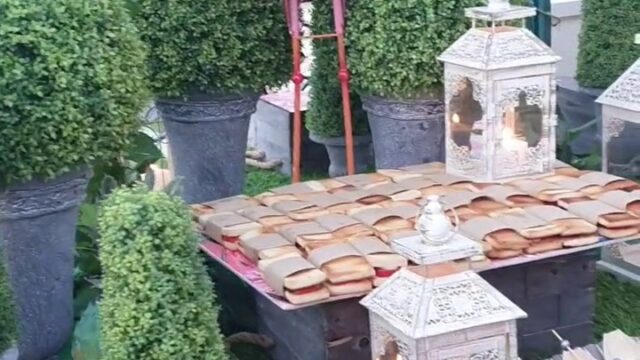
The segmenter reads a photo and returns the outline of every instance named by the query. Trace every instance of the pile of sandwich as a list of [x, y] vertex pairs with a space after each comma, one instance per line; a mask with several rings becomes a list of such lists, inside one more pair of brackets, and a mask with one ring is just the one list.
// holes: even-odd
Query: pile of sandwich
[[601, 237], [618, 238], [636, 235], [640, 226], [640, 188], [635, 182], [603, 173], [580, 171], [560, 163], [551, 176], [533, 180], [519, 180], [504, 184], [481, 183], [445, 173], [443, 163], [431, 163], [391, 170], [300, 183], [279, 187], [253, 197], [238, 196], [192, 206], [194, 217], [201, 232], [230, 250], [240, 252], [261, 269], [275, 292], [297, 304], [333, 296], [364, 292], [378, 285], [401, 267], [407, 265], [407, 260], [393, 252], [388, 245], [396, 238], [415, 235], [415, 219], [428, 195], [440, 195], [453, 222], [459, 221], [461, 233], [483, 244], [488, 257], [500, 259], [596, 243]]

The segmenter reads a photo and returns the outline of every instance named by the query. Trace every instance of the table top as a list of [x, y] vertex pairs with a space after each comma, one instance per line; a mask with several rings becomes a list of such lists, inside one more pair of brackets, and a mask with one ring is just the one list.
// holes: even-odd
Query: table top
[[[340, 296], [335, 296], [321, 301], [298, 305], [291, 304], [274, 293], [264, 281], [260, 271], [255, 265], [241, 253], [237, 251], [231, 251], [212, 241], [205, 239], [200, 243], [200, 248], [205, 254], [219, 263], [235, 274], [241, 280], [253, 288], [259, 293], [281, 309], [287, 311], [296, 310], [325, 303], [335, 302], [347, 299], [358, 298], [367, 294], [365, 293], [357, 293]], [[606, 246], [614, 245], [623, 242], [636, 239], [637, 237], [612, 240], [602, 238], [598, 243], [590, 245], [573, 248], [568, 248], [532, 255], [525, 255], [510, 259], [490, 260], [480, 265], [470, 265], [469, 269], [480, 272], [524, 264], [572, 254]]]

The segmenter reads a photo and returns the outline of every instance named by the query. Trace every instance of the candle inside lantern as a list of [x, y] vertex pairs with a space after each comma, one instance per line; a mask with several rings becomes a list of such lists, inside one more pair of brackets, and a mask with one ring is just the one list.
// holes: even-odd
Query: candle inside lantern
[[509, 127], [505, 127], [502, 132], [502, 142], [503, 148], [511, 153], [514, 152], [516, 153], [517, 161], [521, 163], [527, 161], [527, 156], [528, 145], [525, 140], [518, 139], [515, 135], [514, 129]]

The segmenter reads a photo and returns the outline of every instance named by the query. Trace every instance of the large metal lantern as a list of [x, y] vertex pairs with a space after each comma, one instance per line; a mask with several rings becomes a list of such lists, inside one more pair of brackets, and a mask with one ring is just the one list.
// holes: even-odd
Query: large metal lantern
[[[485, 181], [497, 181], [520, 177], [542, 175], [552, 172], [555, 160], [556, 88], [555, 76], [556, 64], [560, 59], [549, 47], [524, 27], [515, 27], [507, 24], [519, 19], [523, 20], [536, 14], [536, 9], [528, 7], [511, 6], [507, 0], [491, 0], [487, 6], [467, 9], [465, 15], [473, 20], [473, 27], [454, 43], [439, 57], [445, 67], [446, 133], [446, 168], [449, 173]], [[478, 22], [487, 22], [487, 27], [477, 27]]]
[[[640, 58], [630, 68], [607, 89], [596, 101], [602, 105], [602, 142], [602, 159], [603, 171], [612, 173], [616, 175], [635, 178], [640, 176], [640, 157], [636, 152], [638, 148], [638, 139], [640, 135]], [[636, 43], [640, 45], [640, 33], [636, 38]]]
[[474, 272], [469, 271], [433, 278], [428, 278], [406, 269], [401, 269], [382, 285], [363, 299], [360, 303], [369, 310], [371, 333], [372, 359], [379, 360], [518, 360], [516, 319], [527, 317], [525, 313]]

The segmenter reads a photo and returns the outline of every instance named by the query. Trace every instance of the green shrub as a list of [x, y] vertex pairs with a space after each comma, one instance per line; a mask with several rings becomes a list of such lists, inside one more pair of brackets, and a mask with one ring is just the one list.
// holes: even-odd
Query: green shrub
[[12, 296], [10, 290], [7, 273], [5, 272], [4, 258], [0, 247], [0, 355], [7, 349], [9, 348], [15, 339], [16, 333], [16, 327]]
[[[335, 39], [326, 39], [314, 41], [314, 62], [310, 82], [311, 87], [310, 94], [311, 98], [305, 120], [305, 126], [313, 133], [325, 137], [338, 137], [344, 135], [343, 109], [340, 83], [337, 77], [338, 73], [338, 61], [337, 44]], [[322, 0], [314, 3], [312, 25], [313, 33], [317, 34], [334, 33], [332, 5], [331, 1]], [[354, 134], [363, 134], [368, 132], [366, 114], [363, 110], [361, 102], [357, 94], [352, 91], [351, 98], [351, 104], [353, 128]]]
[[137, 115], [146, 99], [143, 43], [138, 40], [135, 28], [121, 0], [50, 0], [46, 1], [0, 0], [0, 113], [0, 181], [7, 182], [27, 180], [35, 176], [50, 177], [60, 174], [75, 166], [90, 163], [97, 159], [111, 158], [122, 149], [139, 125]]
[[464, 16], [464, 8], [477, 4], [479, 0], [446, 0], [442, 1], [426, 0], [400, 1], [376, 0], [355, 0], [350, 7], [348, 27], [349, 51], [349, 61], [354, 83], [360, 93], [396, 98], [410, 98], [439, 93], [442, 86], [443, 66], [436, 58], [467, 29], [469, 22]]
[[190, 216], [183, 202], [162, 192], [150, 192], [142, 185], [130, 189], [120, 188], [104, 202], [99, 222], [101, 236], [100, 245], [100, 259], [104, 270], [103, 289], [103, 299], [100, 305], [101, 349], [105, 360], [129, 360], [134, 359], [157, 360], [217, 360], [228, 359], [217, 323], [217, 309], [213, 307], [214, 294], [197, 249], [198, 240], [193, 231]]
[[577, 79], [581, 86], [599, 88], [607, 88], [630, 66], [640, 57], [640, 45], [634, 44], [634, 34], [640, 32], [640, 0], [583, 0], [583, 18], [578, 58]]
[[152, 88], [158, 96], [182, 96], [197, 92], [263, 91], [265, 86], [278, 86], [290, 75], [290, 43], [281, 1], [275, 0], [253, 1], [223, 0], [141, 0], [137, 13], [140, 20], [142, 37], [148, 45], [150, 53], [148, 64], [153, 81]]

